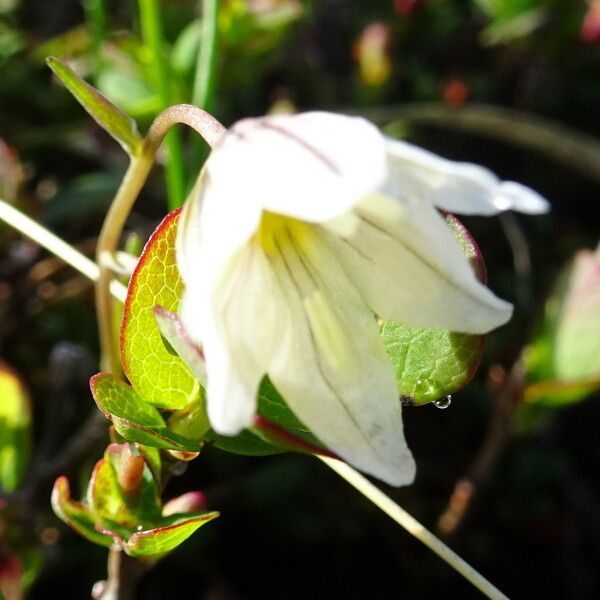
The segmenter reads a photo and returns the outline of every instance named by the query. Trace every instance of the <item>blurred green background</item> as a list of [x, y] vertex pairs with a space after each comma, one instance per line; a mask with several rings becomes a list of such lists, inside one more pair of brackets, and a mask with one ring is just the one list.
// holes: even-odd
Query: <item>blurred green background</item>
[[[142, 132], [163, 107], [176, 102], [200, 103], [227, 125], [242, 117], [274, 111], [324, 109], [364, 114], [397, 135], [451, 158], [480, 162], [504, 177], [532, 186], [551, 200], [553, 213], [542, 217], [504, 215], [497, 219], [465, 219], [487, 259], [490, 288], [516, 304], [514, 320], [490, 336], [480, 371], [445, 411], [431, 405], [405, 410], [406, 434], [419, 468], [415, 485], [389, 493], [420, 520], [446, 537], [453, 548], [512, 598], [597, 598], [600, 593], [600, 406], [598, 392], [525, 402], [506, 382], [522, 385], [561, 378], [548, 370], [556, 325], [547, 300], [564, 265], [582, 248], [595, 249], [600, 234], [600, 83], [600, 3], [581, 0], [221, 0], [216, 21], [206, 19], [210, 1], [0, 0], [0, 195], [91, 255], [103, 216], [127, 166], [126, 156], [52, 77], [43, 58], [58, 55], [138, 121]], [[244, 458], [208, 448], [166, 489], [166, 497], [201, 488], [221, 515], [149, 572], [140, 583], [139, 599], [178, 597], [209, 599], [268, 598], [464, 598], [479, 597], [459, 576], [314, 459], [290, 454], [267, 458]], [[0, 556], [16, 552], [37, 576], [29, 591], [30, 598], [88, 598], [92, 583], [105, 577], [106, 552], [76, 536], [52, 515], [48, 501], [53, 479], [39, 474], [94, 408], [86, 383], [99, 364], [92, 286], [31, 243], [0, 224], [0, 354], [30, 390], [33, 425], [33, 457], [23, 485], [37, 476], [36, 490], [16, 506], [0, 507]], [[182, 130], [161, 157], [171, 167], [155, 169], [128, 223], [128, 233], [144, 241], [161, 217], [182, 199], [207, 153], [204, 145]], [[67, 475], [83, 485], [106, 440], [100, 438]], [[453, 522], [471, 488], [454, 485], [468, 475], [478, 488], [459, 523]], [[139, 13], [151, 3], [161, 10], [160, 28]], [[600, 334], [600, 304], [589, 331]], [[213, 57], [203, 42], [213, 35], [217, 41]], [[520, 372], [524, 347], [526, 375]], [[600, 368], [584, 378], [598, 379]]]

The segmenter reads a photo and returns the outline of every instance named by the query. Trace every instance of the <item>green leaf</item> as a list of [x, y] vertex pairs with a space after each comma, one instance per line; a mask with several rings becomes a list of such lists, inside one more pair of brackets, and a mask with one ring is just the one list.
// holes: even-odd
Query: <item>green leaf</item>
[[290, 451], [313, 452], [324, 448], [323, 444], [302, 424], [289, 408], [268, 377], [264, 377], [259, 387], [257, 413], [269, 422], [273, 423], [284, 431], [280, 432], [275, 431], [259, 419], [251, 430], [246, 430], [234, 437], [218, 435], [211, 429], [204, 438], [220, 449], [237, 454], [255, 456], [265, 456]]
[[90, 385], [94, 399], [99, 407], [113, 423], [118, 433], [130, 442], [136, 442], [158, 448], [181, 451], [196, 452], [201, 449], [201, 444], [169, 430], [159, 412], [156, 408], [142, 400], [131, 387], [114, 376], [107, 373], [99, 373], [90, 379]]
[[295, 415], [289, 408], [282, 397], [267, 376], [262, 381], [258, 393], [258, 407], [257, 411], [259, 415], [278, 425], [309, 444], [319, 447], [323, 447], [323, 445]]
[[12, 492], [18, 487], [28, 463], [31, 444], [31, 425], [30, 402], [27, 392], [20, 379], [7, 365], [0, 363], [0, 487], [7, 492]]
[[71, 499], [68, 480], [64, 477], [61, 477], [56, 480], [52, 493], [51, 500], [52, 507], [56, 515], [84, 537], [97, 544], [108, 547], [112, 546], [113, 542], [112, 537], [101, 533], [96, 530], [94, 516], [88, 507]]
[[210, 521], [218, 517], [220, 513], [214, 512], [194, 513], [183, 515], [174, 515], [170, 517], [163, 517], [157, 526], [151, 529], [142, 530], [132, 534], [129, 538], [125, 539], [115, 532], [108, 530], [103, 530], [107, 535], [111, 535], [129, 556], [137, 557], [144, 556], [156, 556], [164, 554], [174, 549], [184, 541], [200, 527]]
[[212, 429], [205, 435], [205, 440], [211, 443], [219, 449], [236, 454], [248, 456], [266, 456], [285, 452], [286, 450], [262, 439], [262, 438], [247, 430], [242, 431], [239, 435], [233, 437], [216, 434]]
[[145, 401], [160, 407], [171, 409], [182, 409], [198, 396], [200, 385], [185, 363], [163, 338], [156, 322], [154, 309], [156, 305], [176, 314], [183, 287], [176, 265], [175, 246], [176, 227], [180, 210], [176, 210], [165, 217], [148, 241], [130, 281], [121, 328], [121, 354], [124, 371], [135, 390]]
[[144, 457], [156, 483], [160, 484], [161, 480], [162, 464], [159, 448], [145, 445], [139, 445], [139, 451]]
[[74, 71], [56, 57], [48, 57], [46, 61], [48, 65], [65, 86], [95, 121], [115, 139], [132, 156], [140, 155], [143, 145], [143, 141], [137, 130], [135, 122], [113, 104], [97, 90], [78, 76]]
[[[478, 367], [484, 345], [485, 337], [458, 333], [437, 329], [411, 328], [392, 321], [386, 321], [381, 324], [381, 336], [395, 372], [399, 394], [406, 404], [423, 404], [441, 399], [454, 393], [468, 383]], [[453, 215], [447, 215], [447, 222], [461, 244], [479, 280], [486, 281], [485, 267], [478, 248], [465, 227]]]

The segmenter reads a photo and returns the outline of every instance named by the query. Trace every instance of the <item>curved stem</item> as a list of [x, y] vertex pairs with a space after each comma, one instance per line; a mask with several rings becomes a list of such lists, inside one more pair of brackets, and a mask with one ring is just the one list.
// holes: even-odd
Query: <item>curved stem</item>
[[152, 167], [154, 155], [148, 155], [142, 152], [141, 156], [132, 158], [128, 169], [105, 218], [98, 240], [96, 254], [96, 261], [99, 268], [99, 274], [96, 290], [96, 307], [99, 331], [101, 356], [101, 369], [121, 376], [121, 364], [114, 334], [114, 326], [112, 306], [112, 300], [109, 289], [112, 278], [112, 272], [108, 265], [109, 261], [104, 255], [112, 256], [117, 250], [122, 231], [132, 207], [142, 188]]
[[156, 117], [150, 128], [145, 141], [146, 148], [146, 152], [156, 152], [157, 149], [168, 130], [177, 124], [183, 124], [188, 126], [193, 129], [202, 136], [209, 146], [213, 147], [226, 131], [226, 128], [206, 111], [190, 104], [177, 104], [166, 109]]
[[150, 172], [154, 158], [167, 132], [176, 124], [186, 124], [199, 133], [212, 147], [223, 134], [226, 129], [209, 114], [194, 106], [181, 104], [170, 107], [157, 116], [148, 132], [140, 155], [132, 157], [130, 165], [107, 214], [99, 236], [96, 255], [99, 271], [99, 275], [96, 290], [96, 304], [103, 369], [119, 376], [121, 372], [119, 353], [114, 334], [112, 303], [110, 296], [110, 287], [112, 276], [108, 260], [117, 250], [123, 229], [130, 212]]

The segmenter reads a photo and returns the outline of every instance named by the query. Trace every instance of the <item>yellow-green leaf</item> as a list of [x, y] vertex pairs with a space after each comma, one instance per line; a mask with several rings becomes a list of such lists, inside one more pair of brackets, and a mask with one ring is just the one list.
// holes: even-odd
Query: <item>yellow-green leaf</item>
[[52, 493], [51, 501], [53, 510], [57, 516], [84, 537], [93, 542], [109, 548], [113, 543], [112, 537], [99, 532], [95, 529], [95, 517], [87, 506], [71, 499], [68, 480], [64, 477], [61, 477], [56, 480]]
[[218, 512], [214, 512], [194, 513], [183, 515], [179, 514], [160, 519], [158, 526], [151, 529], [142, 530], [132, 534], [128, 539], [124, 539], [114, 532], [106, 530], [105, 533], [112, 536], [129, 556], [155, 556], [165, 554], [178, 546], [203, 525], [219, 516]]
[[121, 354], [124, 371], [135, 390], [145, 401], [162, 408], [175, 409], [183, 408], [198, 396], [200, 387], [198, 382], [184, 362], [164, 339], [155, 320], [154, 306], [158, 306], [176, 314], [184, 285], [177, 269], [175, 251], [175, 240], [179, 209], [166, 216], [147, 242], [130, 281], [121, 328]]
[[136, 122], [124, 113], [97, 90], [78, 76], [73, 70], [56, 57], [48, 57], [46, 61], [48, 65], [65, 86], [95, 121], [115, 139], [129, 154], [134, 156], [139, 154], [143, 145], [143, 140], [138, 132]]
[[176, 433], [166, 427], [164, 420], [157, 409], [143, 400], [130, 386], [108, 373], [99, 373], [90, 379], [90, 385], [94, 399], [99, 407], [113, 423], [118, 433], [126, 440], [158, 448], [181, 451], [196, 452], [201, 449], [201, 444]]

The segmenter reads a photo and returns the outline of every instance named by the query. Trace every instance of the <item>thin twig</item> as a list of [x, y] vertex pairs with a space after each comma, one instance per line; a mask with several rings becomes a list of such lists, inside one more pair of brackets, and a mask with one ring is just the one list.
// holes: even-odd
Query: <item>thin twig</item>
[[513, 264], [517, 279], [517, 300], [520, 305], [522, 314], [528, 314], [533, 300], [531, 259], [528, 242], [524, 232], [519, 222], [517, 215], [511, 212], [506, 212], [499, 215], [499, 219], [505, 236], [510, 246], [513, 257]]
[[446, 508], [438, 520], [438, 529], [446, 536], [454, 534], [463, 522], [476, 496], [482, 492], [512, 436], [512, 418], [517, 407], [523, 396], [524, 378], [524, 367], [521, 361], [517, 360], [508, 375], [503, 380], [493, 398], [493, 402], [487, 430], [481, 445], [465, 475], [457, 481]]
[[[99, 268], [96, 263], [88, 258], [69, 244], [5, 201], [0, 198], [0, 219], [10, 225], [15, 229], [70, 265], [87, 278], [93, 281], [97, 281], [99, 277]], [[110, 286], [110, 292], [118, 300], [124, 303], [127, 291], [126, 287], [116, 281], [111, 281]]]

